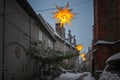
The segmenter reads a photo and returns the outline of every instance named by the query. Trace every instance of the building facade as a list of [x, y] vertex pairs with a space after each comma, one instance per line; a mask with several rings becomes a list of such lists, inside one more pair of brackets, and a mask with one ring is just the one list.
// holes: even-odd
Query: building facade
[[95, 72], [100, 72], [104, 69], [105, 65], [105, 61], [111, 56], [116, 53], [120, 52], [120, 50], [118, 50], [118, 49], [120, 45], [120, 34], [119, 36], [120, 32], [120, 5], [120, 1], [118, 0], [94, 0], [94, 20], [93, 35], [92, 52], [92, 74], [94, 75]]
[[[64, 51], [76, 51], [75, 46], [69, 45], [70, 44], [66, 42], [65, 43], [64, 38], [59, 37], [48, 23], [44, 20], [40, 14], [38, 15], [37, 15], [27, 1], [27, 0], [22, 1], [20, 0], [0, 0], [0, 22], [0, 53], [0, 80], [29, 80], [36, 75], [37, 70], [38, 71], [37, 67], [38, 65], [34, 59], [32, 59], [26, 55], [26, 51], [27, 51], [29, 47], [33, 47], [36, 46], [40, 48], [48, 48], [46, 47], [55, 48]], [[62, 37], [64, 37], [63, 35]], [[63, 47], [64, 46], [66, 47]], [[77, 59], [76, 60], [77, 62]]]

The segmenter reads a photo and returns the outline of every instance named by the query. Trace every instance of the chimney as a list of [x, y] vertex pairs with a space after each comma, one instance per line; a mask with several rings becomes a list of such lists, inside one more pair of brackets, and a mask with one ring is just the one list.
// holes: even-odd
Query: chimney
[[56, 27], [56, 31], [58, 35], [65, 39], [65, 28], [60, 26], [60, 23], [56, 23], [55, 25]]
[[62, 36], [65, 40], [65, 28], [62, 28]]
[[72, 43], [72, 39], [71, 30], [69, 30], [68, 33], [68, 40], [71, 44]]
[[73, 37], [73, 45], [76, 46], [76, 39], [74, 34]]

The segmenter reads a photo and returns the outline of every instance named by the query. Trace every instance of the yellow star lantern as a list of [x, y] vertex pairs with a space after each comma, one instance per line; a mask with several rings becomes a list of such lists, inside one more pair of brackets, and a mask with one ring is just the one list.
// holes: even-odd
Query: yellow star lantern
[[84, 61], [86, 61], [86, 58], [84, 57], [81, 59]]
[[81, 51], [83, 49], [83, 45], [81, 44], [77, 45], [76, 46], [77, 51]]
[[68, 9], [69, 3], [68, 3], [64, 9], [60, 7], [56, 6], [56, 7], [58, 11], [59, 12], [53, 12], [54, 16], [53, 18], [57, 18], [57, 21], [55, 22], [60, 22], [60, 27], [65, 27], [63, 26], [67, 23], [70, 25], [72, 25], [71, 20], [74, 18], [75, 14], [76, 13], [71, 13], [72, 9]]
[[83, 59], [85, 57], [85, 53], [81, 53], [80, 55]]

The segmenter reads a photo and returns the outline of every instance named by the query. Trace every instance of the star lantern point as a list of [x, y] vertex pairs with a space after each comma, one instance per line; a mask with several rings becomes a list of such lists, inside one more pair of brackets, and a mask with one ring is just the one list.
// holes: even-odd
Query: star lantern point
[[73, 10], [68, 8], [69, 7], [69, 3], [68, 3], [65, 8], [58, 7], [56, 4], [56, 7], [58, 11], [57, 12], [53, 12], [54, 16], [52, 17], [57, 19], [56, 22], [60, 22], [60, 26], [62, 27], [66, 25], [64, 24], [67, 24], [72, 25], [72, 24], [71, 20], [75, 18], [73, 17], [77, 14], [70, 12]]

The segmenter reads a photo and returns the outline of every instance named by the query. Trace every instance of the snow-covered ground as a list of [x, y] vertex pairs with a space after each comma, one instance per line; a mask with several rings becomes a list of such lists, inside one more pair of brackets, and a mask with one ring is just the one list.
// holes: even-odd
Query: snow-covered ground
[[104, 71], [101, 76], [99, 80], [120, 80], [120, 77], [119, 74], [120, 76], [119, 72], [111, 72], [113, 73], [105, 71]]
[[82, 79], [86, 80], [94, 80], [94, 78], [92, 77], [90, 72], [86, 72], [83, 74], [87, 73], [85, 74], [89, 74]]
[[64, 73], [62, 74], [57, 78], [54, 80], [75, 80], [81, 76], [83, 74], [81, 73], [72, 73], [66, 72], [68, 73]]
[[91, 77], [91, 73], [87, 72], [83, 73], [70, 73], [68, 72], [66, 73], [61, 74], [58, 78], [54, 79], [57, 80], [75, 80], [79, 78], [81, 76], [85, 74], [89, 74], [88, 75], [82, 78], [85, 80], [95, 80]]

